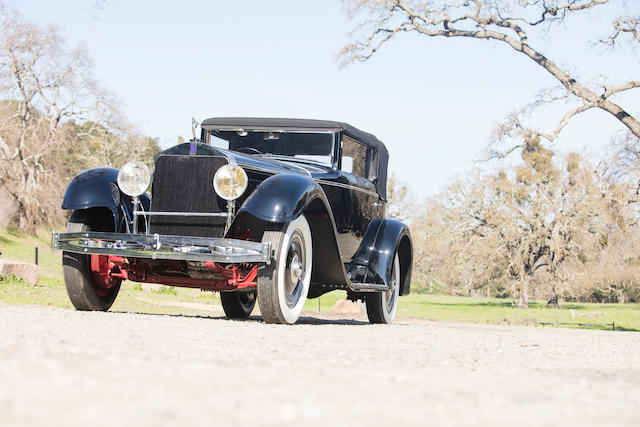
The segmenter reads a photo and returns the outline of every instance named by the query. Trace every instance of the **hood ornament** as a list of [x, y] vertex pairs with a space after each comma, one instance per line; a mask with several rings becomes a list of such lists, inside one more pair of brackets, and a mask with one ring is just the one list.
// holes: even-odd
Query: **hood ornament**
[[199, 126], [200, 128], [200, 124], [193, 116], [192, 118], [191, 127], [193, 139], [194, 140], [198, 139], [196, 137], [196, 131]]

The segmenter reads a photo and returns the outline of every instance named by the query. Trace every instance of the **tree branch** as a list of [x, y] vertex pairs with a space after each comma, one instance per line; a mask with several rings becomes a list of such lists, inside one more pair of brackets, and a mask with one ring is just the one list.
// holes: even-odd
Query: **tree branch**
[[[551, 6], [547, 1], [525, 1], [500, 3], [489, 0], [470, 0], [454, 4], [446, 4], [440, 8], [427, 1], [409, 2], [405, 0], [395, 0], [384, 3], [374, 0], [351, 0], [355, 5], [355, 10], [368, 9], [371, 13], [379, 13], [379, 19], [372, 22], [373, 30], [364, 42], [356, 42], [345, 47], [339, 55], [342, 59], [342, 66], [355, 61], [365, 61], [370, 58], [388, 41], [397, 33], [413, 31], [429, 37], [459, 37], [494, 40], [508, 45], [515, 51], [528, 57], [554, 77], [569, 92], [591, 108], [598, 108], [612, 115], [631, 131], [636, 136], [640, 137], [640, 121], [608, 98], [612, 95], [639, 86], [635, 81], [612, 88], [601, 96], [584, 85], [531, 45], [526, 31], [516, 22], [525, 23], [532, 26], [545, 22], [563, 21], [568, 13], [582, 11], [606, 4], [609, 0], [571, 0]], [[542, 8], [540, 18], [534, 22], [521, 17], [510, 17], [511, 6], [517, 6], [524, 11], [531, 8]], [[622, 25], [622, 20], [616, 28], [636, 34], [637, 23], [624, 21], [626, 26]], [[570, 112], [570, 117], [585, 110], [583, 106], [574, 112]], [[401, 23], [390, 27], [389, 24], [397, 19]], [[567, 125], [563, 119], [560, 129]], [[555, 138], [555, 133], [546, 135]]]
[[532, 134], [537, 135], [546, 139], [550, 142], [555, 141], [558, 137], [563, 129], [567, 126], [571, 118], [577, 115], [595, 107], [591, 104], [584, 104], [580, 106], [571, 110], [565, 114], [558, 124], [555, 129], [552, 133], [548, 133], [539, 131], [532, 131]]
[[602, 97], [606, 99], [615, 94], [628, 90], [635, 88], [639, 88], [640, 86], [640, 81], [630, 81], [628, 82], [618, 86], [606, 89]]

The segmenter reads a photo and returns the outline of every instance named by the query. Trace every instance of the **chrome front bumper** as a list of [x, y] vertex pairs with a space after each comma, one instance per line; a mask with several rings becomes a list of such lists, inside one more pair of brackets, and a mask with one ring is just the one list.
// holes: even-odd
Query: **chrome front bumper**
[[272, 244], [232, 239], [181, 236], [96, 232], [58, 233], [52, 232], [52, 249], [57, 249], [69, 252], [141, 258], [220, 262], [225, 263], [236, 263], [253, 262], [270, 264]]

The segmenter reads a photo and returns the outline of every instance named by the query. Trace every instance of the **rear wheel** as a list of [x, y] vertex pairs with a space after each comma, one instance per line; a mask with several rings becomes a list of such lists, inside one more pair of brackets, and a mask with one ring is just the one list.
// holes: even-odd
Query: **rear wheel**
[[391, 324], [394, 318], [398, 302], [400, 283], [400, 271], [398, 254], [395, 255], [390, 281], [390, 289], [385, 292], [368, 293], [365, 298], [367, 313], [370, 323], [379, 324]]
[[224, 311], [227, 317], [231, 319], [246, 319], [249, 317], [255, 306], [256, 300], [256, 296], [255, 292], [221, 292], [220, 295], [221, 300]]
[[[63, 274], [67, 292], [73, 305], [77, 310], [88, 311], [107, 311], [112, 305], [120, 289], [122, 279], [110, 276], [108, 255], [92, 255], [63, 252]], [[75, 211], [69, 221], [66, 232], [105, 231], [113, 231], [112, 222], [108, 219], [102, 217], [98, 214], [87, 211]]]
[[265, 265], [261, 267], [258, 273], [257, 287], [258, 301], [263, 320], [267, 323], [293, 324], [297, 321], [305, 303], [309, 288], [312, 266], [312, 244], [310, 228], [305, 217], [301, 216], [289, 223], [285, 231], [265, 231], [262, 241], [271, 243], [274, 256], [270, 265]]

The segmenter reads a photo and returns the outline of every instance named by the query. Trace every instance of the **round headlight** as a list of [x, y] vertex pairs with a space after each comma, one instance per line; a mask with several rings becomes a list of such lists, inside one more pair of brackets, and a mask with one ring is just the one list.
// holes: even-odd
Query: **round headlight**
[[144, 193], [150, 185], [151, 177], [149, 170], [146, 165], [136, 161], [132, 161], [125, 164], [119, 171], [117, 179], [118, 185], [122, 192], [132, 197], [136, 197]]
[[214, 188], [217, 194], [222, 198], [229, 201], [234, 200], [241, 196], [247, 188], [248, 180], [246, 173], [241, 167], [231, 164], [227, 164], [218, 169], [213, 180]]

